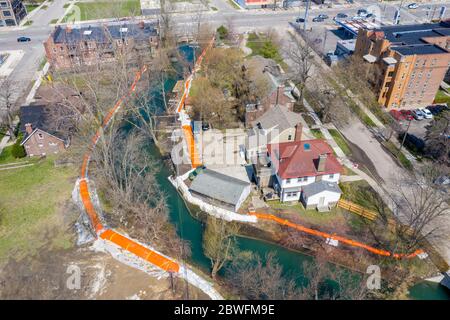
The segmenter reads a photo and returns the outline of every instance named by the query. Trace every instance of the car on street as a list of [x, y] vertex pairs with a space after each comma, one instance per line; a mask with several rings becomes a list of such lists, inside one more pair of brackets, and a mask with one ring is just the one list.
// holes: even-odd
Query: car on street
[[23, 36], [17, 38], [17, 42], [30, 42], [31, 40], [31, 38]]
[[323, 18], [315, 17], [311, 20], [314, 22], [322, 22], [325, 20]]
[[409, 10], [410, 9], [416, 9], [420, 6], [416, 3], [412, 3], [407, 6]]
[[399, 121], [405, 120], [404, 116], [399, 110], [393, 109], [389, 111], [390, 115], [396, 120]]
[[348, 17], [348, 15], [344, 13], [338, 13], [334, 18], [334, 20], [339, 19], [344, 19]]
[[425, 119], [432, 119], [433, 117], [432, 113], [427, 109], [425, 108], [420, 108], [422, 109], [418, 109], [424, 114]]
[[329, 16], [325, 14], [320, 14], [316, 17], [323, 19], [324, 19], [324, 20], [329, 18]]
[[412, 121], [414, 118], [412, 113], [411, 110], [400, 110], [400, 112], [404, 118], [405, 120]]
[[425, 117], [424, 115], [420, 109], [417, 109], [412, 112], [413, 114], [414, 119], [419, 121], [424, 119]]
[[295, 22], [297, 23], [301, 23], [305, 22], [305, 19], [300, 17], [296, 18]]

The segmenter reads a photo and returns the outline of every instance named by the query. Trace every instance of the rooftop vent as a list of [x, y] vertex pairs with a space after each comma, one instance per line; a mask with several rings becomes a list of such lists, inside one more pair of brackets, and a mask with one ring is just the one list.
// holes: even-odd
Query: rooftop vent
[[303, 146], [305, 151], [308, 151], [312, 148], [311, 147], [309, 143], [305, 143]]
[[120, 30], [121, 33], [125, 33], [128, 32], [128, 28], [126, 27], [121, 27]]
[[93, 30], [86, 30], [82, 33], [85, 35], [91, 35], [92, 31]]

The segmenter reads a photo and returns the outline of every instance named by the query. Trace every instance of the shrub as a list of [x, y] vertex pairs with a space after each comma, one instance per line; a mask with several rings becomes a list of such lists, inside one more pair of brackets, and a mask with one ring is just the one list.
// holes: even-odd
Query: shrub
[[217, 33], [219, 34], [220, 39], [223, 39], [221, 40], [228, 38], [229, 34], [229, 32], [227, 28], [222, 25], [217, 29]]
[[18, 158], [22, 158], [26, 156], [26, 152], [24, 148], [21, 144], [22, 140], [22, 137], [18, 137], [18, 138], [14, 144], [13, 145], [11, 151], [12, 156], [17, 159]]

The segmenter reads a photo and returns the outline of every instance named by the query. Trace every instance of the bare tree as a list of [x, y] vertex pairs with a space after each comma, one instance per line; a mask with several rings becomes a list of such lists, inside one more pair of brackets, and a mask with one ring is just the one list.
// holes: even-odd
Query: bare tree
[[314, 64], [314, 60], [313, 51], [311, 47], [301, 39], [295, 36], [291, 36], [291, 39], [286, 50], [288, 58], [291, 62], [291, 68], [290, 77], [299, 90], [299, 100], [303, 103], [304, 90], [305, 90], [308, 81], [312, 75], [312, 69]]
[[426, 134], [425, 139], [427, 143], [426, 147], [426, 151], [439, 162], [450, 166], [450, 138], [449, 140], [450, 132], [450, 111], [446, 110], [439, 117], [435, 117], [432, 121], [426, 128]]
[[215, 218], [208, 215], [205, 229], [203, 237], [203, 248], [205, 255], [211, 260], [211, 275], [213, 279], [215, 279], [219, 270], [221, 270], [226, 263], [234, 258], [236, 254], [235, 237], [239, 230], [239, 224], [232, 222], [227, 222], [222, 219]]
[[5, 126], [10, 137], [13, 141], [15, 139], [15, 135], [14, 118], [17, 111], [13, 100], [15, 95], [17, 92], [17, 87], [15, 82], [8, 79], [4, 79], [0, 86], [0, 116], [1, 124]]

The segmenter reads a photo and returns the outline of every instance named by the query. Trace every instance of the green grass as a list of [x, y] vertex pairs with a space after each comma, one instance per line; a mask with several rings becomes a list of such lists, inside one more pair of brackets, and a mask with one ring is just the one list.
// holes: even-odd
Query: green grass
[[445, 103], [450, 104], [450, 96], [449, 96], [441, 89], [439, 89], [437, 93], [435, 98], [434, 103]]
[[266, 203], [273, 209], [281, 210], [285, 210], [290, 212], [294, 212], [298, 213], [302, 221], [308, 223], [315, 225], [332, 225], [336, 220], [340, 220], [341, 218], [340, 210], [335, 207], [330, 211], [325, 213], [321, 213], [316, 210], [306, 210], [300, 202], [294, 202], [290, 203], [286, 202], [285, 203], [277, 201], [270, 201]]
[[350, 155], [351, 154], [351, 150], [347, 143], [345, 139], [338, 130], [333, 129], [329, 129], [329, 132], [334, 139], [335, 141], [341, 149], [346, 155]]
[[339, 184], [339, 186], [343, 193], [342, 198], [351, 201], [364, 207], [368, 209], [376, 210], [378, 204], [374, 198], [373, 195], [377, 193], [375, 191], [366, 181], [362, 180], [361, 181], [347, 182], [343, 182]]
[[70, 198], [76, 173], [74, 167], [61, 167], [55, 168], [51, 159], [47, 159], [32, 166], [10, 170], [0, 171], [0, 240], [0, 262], [13, 255], [17, 260], [28, 254], [33, 254], [43, 245], [52, 239], [52, 245], [59, 247], [67, 247], [69, 242], [66, 233], [62, 230], [54, 235], [55, 226], [60, 226], [62, 217], [57, 214], [63, 203]]
[[386, 141], [382, 143], [385, 148], [397, 159], [402, 166], [409, 170], [412, 170], [413, 168], [412, 164], [411, 163], [402, 152], [400, 152], [394, 144], [390, 141]]
[[49, 24], [56, 24], [57, 23], [59, 19], [57, 18], [53, 19], [52, 19]]
[[67, 3], [63, 5], [63, 8], [66, 9], [70, 6], [70, 3]]
[[314, 136], [315, 138], [320, 139], [324, 139], [323, 133], [318, 129], [311, 129], [310, 131]]
[[33, 21], [34, 20], [28, 20], [25, 24], [24, 22], [24, 26], [28, 26], [32, 25]]
[[36, 4], [27, 4], [29, 5], [25, 5], [27, 12], [30, 13], [38, 7], [40, 6]]
[[112, 18], [119, 18], [124, 17], [141, 15], [141, 8], [139, 0], [125, 0], [121, 1], [113, 1], [109, 2], [105, 1], [97, 2], [80, 2], [76, 3], [75, 7], [79, 9], [80, 13], [80, 17], [75, 16], [77, 9], [75, 8], [64, 17], [63, 22], [74, 20], [78, 20], [82, 21], [99, 19]]
[[234, 2], [235, 1], [229, 0], [228, 1], [228, 3], [234, 8], [238, 10], [242, 9], [241, 8], [241, 7]]
[[259, 55], [265, 58], [272, 59], [278, 63], [286, 70], [286, 65], [282, 58], [280, 52], [279, 54], [279, 49], [276, 44], [273, 43], [269, 38], [264, 35], [259, 35], [255, 33], [250, 33], [248, 37], [247, 43], [247, 47], [252, 50], [252, 55]]

